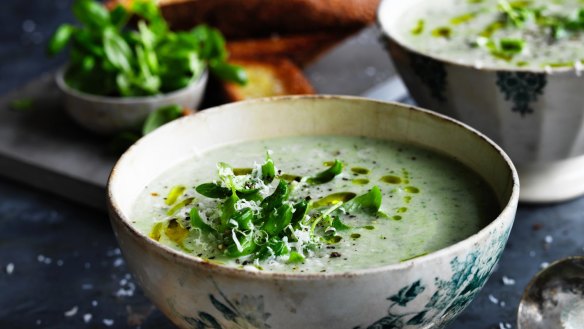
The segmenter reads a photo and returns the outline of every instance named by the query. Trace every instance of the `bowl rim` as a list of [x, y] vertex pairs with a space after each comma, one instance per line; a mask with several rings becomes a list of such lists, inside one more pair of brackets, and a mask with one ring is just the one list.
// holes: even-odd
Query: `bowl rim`
[[[392, 9], [385, 7], [389, 7], [391, 2], [397, 0], [381, 0], [377, 9], [376, 20], [377, 25], [382, 35], [386, 37], [408, 51], [419, 55], [431, 58], [437, 61], [445, 63], [453, 66], [457, 66], [473, 70], [491, 72], [502, 72], [523, 73], [544, 74], [548, 75], [564, 73], [572, 73], [579, 74], [579, 72], [584, 72], [584, 63], [582, 69], [579, 70], [573, 67], [554, 67], [548, 66], [540, 68], [526, 67], [499, 67], [496, 65], [483, 65], [479, 66], [450, 59], [451, 58], [438, 56], [428, 53], [419, 51], [402, 42], [391, 33], [390, 32], [388, 19], [384, 19], [384, 13]], [[409, 0], [406, 2], [413, 4], [421, 2], [421, 1], [416, 2]]]
[[54, 78], [57, 85], [61, 91], [68, 95], [90, 102], [110, 104], [139, 104], [151, 102], [182, 95], [190, 92], [194, 89], [205, 86], [208, 78], [208, 69], [206, 68], [202, 71], [197, 79], [193, 79], [187, 86], [167, 93], [145, 96], [115, 97], [90, 94], [74, 89], [67, 84], [64, 77], [69, 67], [67, 64], [59, 68], [55, 74]]
[[[182, 261], [201, 270], [206, 270], [218, 274], [241, 278], [271, 280], [275, 279], [298, 280], [327, 280], [333, 278], [352, 277], [408, 268], [420, 263], [436, 258], [440, 258], [464, 249], [467, 244], [474, 245], [498, 225], [511, 215], [511, 226], [519, 199], [519, 178], [516, 169], [508, 155], [496, 144], [482, 133], [463, 123], [444, 115], [414, 106], [396, 102], [381, 101], [358, 96], [320, 95], [302, 95], [267, 97], [231, 103], [210, 108], [204, 111], [180, 118], [161, 127], [152, 133], [141, 138], [124, 152], [113, 167], [107, 182], [107, 203], [110, 220], [118, 222], [131, 234], [133, 238], [152, 247], [156, 253], [163, 253], [166, 257]], [[495, 218], [480, 230], [465, 239], [433, 252], [406, 261], [363, 269], [358, 269], [340, 272], [297, 273], [270, 271], [252, 271], [213, 263], [196, 256], [179, 251], [150, 239], [147, 235], [141, 233], [130, 224], [131, 220], [123, 215], [117, 202], [113, 197], [112, 182], [116, 179], [118, 168], [122, 166], [128, 156], [140, 145], [157, 136], [157, 132], [161, 133], [167, 130], [172, 130], [174, 125], [221, 111], [232, 111], [243, 105], [244, 106], [267, 102], [286, 102], [305, 99], [334, 99], [350, 102], [367, 103], [396, 106], [405, 110], [414, 110], [447, 122], [467, 130], [486, 143], [498, 153], [507, 165], [512, 183], [512, 190], [510, 195]]]

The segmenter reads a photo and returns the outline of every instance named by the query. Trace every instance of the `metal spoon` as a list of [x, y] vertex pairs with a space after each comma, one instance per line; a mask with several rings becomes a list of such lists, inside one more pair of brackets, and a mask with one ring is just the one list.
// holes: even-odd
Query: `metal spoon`
[[535, 275], [526, 288], [519, 304], [517, 320], [518, 329], [584, 329], [584, 256], [575, 256], [562, 259], [551, 264], [546, 268]]

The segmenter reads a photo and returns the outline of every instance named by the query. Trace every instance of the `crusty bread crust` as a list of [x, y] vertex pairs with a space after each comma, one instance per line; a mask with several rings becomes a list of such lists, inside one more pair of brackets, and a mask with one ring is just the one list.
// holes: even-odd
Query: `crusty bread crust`
[[185, 1], [162, 2], [161, 7], [163, 14], [171, 24], [173, 28], [181, 29], [188, 28], [201, 23], [206, 23], [220, 29], [227, 38], [270, 37], [274, 32], [283, 35], [314, 32], [336, 32], [361, 28], [375, 21], [375, 13], [379, 0], [235, 0], [183, 0]]
[[[312, 33], [354, 31], [374, 22], [377, 8], [380, 0], [164, 0], [159, 2], [162, 13], [173, 29], [187, 29], [199, 24], [204, 23], [219, 28], [228, 39], [269, 37], [275, 34], [284, 35]], [[128, 4], [132, 0], [108, 0], [108, 6], [112, 7], [119, 3]]]
[[[231, 60], [230, 63], [242, 66], [247, 71], [250, 78], [247, 86], [241, 86], [231, 83], [223, 83], [223, 87], [226, 100], [230, 102], [253, 98], [270, 96], [287, 95], [314, 94], [314, 89], [310, 83], [305, 77], [299, 67], [289, 60], [285, 58], [280, 58], [272, 57], [274, 58], [250, 59], [252, 58]], [[258, 81], [256, 73], [268, 75], [267, 80], [275, 83], [270, 83], [271, 90], [264, 92], [262, 86], [262, 81]]]
[[300, 67], [303, 67], [315, 60], [322, 54], [333, 47], [340, 42], [351, 35], [353, 31], [347, 32], [325, 33], [319, 33], [288, 36], [277, 36], [269, 38], [240, 40], [228, 41], [227, 48], [231, 58], [238, 59], [243, 59], [250, 58], [254, 59], [276, 57], [287, 57]]

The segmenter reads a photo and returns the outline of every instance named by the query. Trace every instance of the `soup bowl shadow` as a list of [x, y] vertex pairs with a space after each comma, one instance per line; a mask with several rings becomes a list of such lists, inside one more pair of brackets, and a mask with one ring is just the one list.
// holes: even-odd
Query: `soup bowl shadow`
[[520, 200], [528, 202], [555, 202], [567, 200], [584, 194], [584, 135], [584, 92], [584, 78], [573, 68], [550, 68], [546, 69], [516, 68], [501, 69], [494, 66], [479, 66], [463, 64], [449, 59], [419, 52], [409, 46], [403, 35], [411, 30], [404, 27], [402, 18], [405, 12], [432, 2], [425, 0], [404, 1], [394, 0], [382, 0], [378, 9], [378, 22], [382, 35], [382, 42], [412, 97], [419, 106], [444, 114], [462, 121], [484, 133], [504, 149], [516, 165], [522, 184]]
[[[442, 328], [466, 307], [486, 282], [503, 251], [513, 223], [519, 196], [518, 176], [511, 161], [500, 148], [480, 133], [463, 124], [441, 115], [400, 104], [382, 102], [360, 98], [336, 96], [298, 96], [263, 99], [234, 103], [203, 111], [168, 124], [141, 139], [125, 153], [114, 167], [108, 183], [108, 203], [111, 222], [123, 254], [136, 279], [153, 303], [179, 328]], [[490, 186], [501, 206], [497, 217], [479, 231], [464, 240], [432, 253], [395, 264], [338, 273], [293, 273], [253, 271], [222, 266], [172, 249], [153, 240], [133, 227], [131, 210], [136, 199], [145, 186], [167, 169], [209, 149], [230, 143], [287, 136], [311, 136], [316, 135], [364, 136], [416, 144], [455, 158], [478, 173]]]

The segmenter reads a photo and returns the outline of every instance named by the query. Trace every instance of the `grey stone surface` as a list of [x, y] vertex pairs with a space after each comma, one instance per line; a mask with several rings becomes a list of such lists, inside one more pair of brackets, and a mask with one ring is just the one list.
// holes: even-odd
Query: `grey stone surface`
[[[116, 328], [169, 329], [174, 327], [148, 301], [129, 274], [104, 213], [15, 181], [24, 179], [5, 172], [0, 185], [0, 328]], [[560, 204], [542, 205], [520, 205], [516, 221], [507, 247], [496, 271], [473, 303], [450, 325], [451, 329], [482, 329], [515, 328], [515, 313], [521, 293], [530, 278], [543, 265], [565, 256], [584, 254], [584, 197]], [[47, 37], [58, 24], [72, 19], [68, 7], [71, 1], [21, 0], [2, 1], [0, 15], [0, 93], [4, 94], [61, 65], [63, 58], [45, 59], [43, 48]], [[319, 91], [324, 93], [359, 94], [392, 75], [390, 63], [375, 42], [375, 31], [371, 30], [348, 41], [307, 68], [306, 72]], [[41, 101], [33, 122], [21, 121], [27, 133], [45, 134], [43, 126], [68, 119], [58, 113], [58, 108]], [[69, 131], [62, 131], [57, 134], [62, 139], [78, 138], [77, 142], [103, 144], [71, 126]], [[34, 179], [41, 187], [49, 181], [44, 171]], [[503, 277], [515, 280], [513, 285], [503, 283]], [[0, 123], [0, 134], [7, 134], [6, 127]], [[45, 149], [41, 152], [58, 152], [63, 150]], [[19, 90], [12, 96], [25, 95]], [[63, 190], [71, 188], [61, 184]], [[18, 136], [14, 138], [34, 138]]]

